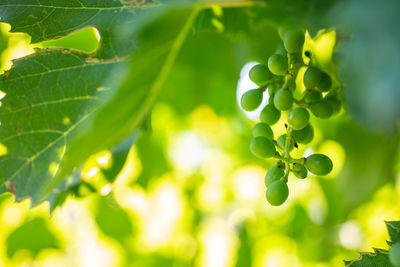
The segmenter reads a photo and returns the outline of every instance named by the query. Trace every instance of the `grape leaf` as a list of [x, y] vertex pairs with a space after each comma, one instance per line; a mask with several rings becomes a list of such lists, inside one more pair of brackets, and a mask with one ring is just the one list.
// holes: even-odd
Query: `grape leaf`
[[[331, 14], [331, 21], [337, 25], [338, 34], [347, 37], [339, 47], [337, 55], [339, 67], [339, 76], [344, 85], [343, 92], [347, 104], [347, 112], [371, 131], [386, 135], [397, 135], [400, 113], [400, 106], [397, 101], [400, 97], [400, 91], [398, 87], [400, 80], [398, 73], [400, 66], [400, 56], [397, 50], [400, 44], [398, 12], [400, 8], [400, 2], [396, 0], [387, 0], [383, 6], [380, 2], [370, 0], [354, 0], [341, 3]], [[364, 8], [359, 8], [361, 4]]]
[[53, 49], [51, 50], [42, 50], [28, 57], [15, 61], [13, 68], [4, 75], [0, 81], [0, 88], [6, 95], [2, 102], [0, 110], [1, 129], [0, 134], [0, 141], [7, 149], [7, 154], [0, 157], [0, 170], [2, 171], [0, 179], [0, 192], [7, 191], [6, 186], [12, 187], [18, 200], [29, 195], [34, 203], [41, 198], [39, 193], [56, 173], [60, 162], [63, 158], [65, 148], [69, 143], [69, 139], [75, 128], [84, 122], [100, 102], [101, 94], [106, 92], [103, 87], [106, 78], [112, 68], [123, 65], [122, 61], [99, 61], [91, 62], [87, 56], [70, 50]]
[[56, 1], [48, 0], [2, 0], [0, 4], [0, 21], [9, 23], [11, 26], [11, 32], [24, 32], [28, 34], [32, 37], [31, 41], [35, 43], [50, 39], [55, 39], [66, 35], [76, 30], [89, 26], [93, 26], [97, 28], [101, 37], [101, 44], [100, 49], [97, 53], [97, 58], [111, 58], [117, 56], [125, 56], [130, 53], [134, 45], [134, 40], [128, 39], [121, 39], [123, 35], [118, 29], [125, 23], [133, 23], [136, 15], [147, 8], [155, 5], [154, 1], [148, 0], [141, 1], [97, 0], [60, 0]]
[[392, 242], [394, 242], [392, 243], [400, 242], [400, 221], [387, 221], [386, 224], [387, 229]]
[[[17, 199], [30, 197], [34, 205], [48, 197], [54, 188], [88, 158], [92, 154], [102, 149], [108, 149], [117, 144], [139, 126], [147, 115], [156, 96], [161, 87], [190, 28], [192, 21], [185, 23], [192, 12], [192, 8], [183, 8], [175, 11], [172, 6], [139, 15], [137, 12], [132, 15], [136, 24], [123, 24], [127, 21], [133, 22], [132, 18], [120, 22], [122, 35], [139, 44], [134, 48], [129, 73], [123, 69], [127, 67], [119, 57], [103, 60], [67, 50], [45, 50], [23, 59], [16, 61], [12, 69], [3, 75], [0, 87], [6, 94], [0, 112], [0, 118], [2, 122], [1, 142], [7, 149], [7, 154], [0, 157], [0, 193], [8, 189], [16, 194]], [[64, 166], [58, 179], [52, 179], [58, 172], [60, 165]], [[2, 9], [2, 16], [12, 17], [13, 12], [7, 12]], [[104, 93], [104, 88], [118, 88]], [[102, 105], [99, 100], [105, 100]], [[180, 33], [184, 27], [184, 34]]]
[[369, 266], [373, 267], [377, 266], [382, 267], [390, 267], [392, 266], [389, 261], [388, 255], [388, 251], [387, 250], [379, 249], [375, 249], [374, 247], [374, 252], [364, 252], [360, 253], [360, 257], [359, 258], [352, 261], [344, 261], [346, 266], [347, 267], [369, 267]]
[[122, 242], [132, 235], [134, 227], [129, 216], [123, 209], [114, 199], [112, 196], [102, 197], [100, 196], [96, 198], [96, 204], [94, 212], [94, 218], [98, 226], [104, 234]]
[[[120, 85], [92, 117], [85, 127], [80, 127], [80, 132], [66, 151], [65, 160], [55, 182], [59, 182], [77, 166], [81, 165], [90, 154], [104, 149], [108, 149], [117, 144], [143, 123], [173, 64], [182, 44], [190, 30], [198, 9], [194, 9], [190, 7], [179, 8], [165, 9], [158, 14], [157, 18], [147, 24], [139, 31], [132, 33], [132, 38], [136, 39], [140, 45], [131, 58], [129, 71], [121, 81]], [[48, 194], [51, 189], [56, 185], [52, 184], [44, 194]]]

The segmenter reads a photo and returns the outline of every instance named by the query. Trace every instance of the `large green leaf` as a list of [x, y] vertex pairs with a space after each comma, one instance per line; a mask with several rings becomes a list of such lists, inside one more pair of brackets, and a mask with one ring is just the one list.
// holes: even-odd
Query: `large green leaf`
[[[79, 128], [79, 133], [71, 145], [66, 151], [65, 160], [62, 164], [62, 168], [55, 183], [61, 180], [77, 166], [83, 163], [87, 157], [94, 152], [110, 148], [118, 143], [143, 123], [151, 108], [160, 90], [191, 27], [193, 21], [197, 13], [197, 9], [187, 8], [175, 8], [160, 11], [156, 19], [150, 22], [140, 30], [132, 33], [131, 37], [137, 40], [140, 45], [131, 58], [130, 69], [119, 86], [95, 114], [90, 118], [90, 122]], [[45, 194], [55, 185], [51, 185]]]
[[15, 190], [17, 200], [30, 195], [34, 203], [42, 197], [38, 194], [55, 174], [59, 164], [63, 160], [65, 148], [69, 143], [70, 137], [76, 127], [84, 123], [99, 103], [102, 93], [106, 92], [103, 87], [107, 76], [111, 69], [124, 64], [117, 61], [102, 61], [90, 62], [86, 55], [66, 50], [42, 50], [33, 55], [16, 61], [12, 69], [6, 73], [0, 81], [0, 89], [7, 94], [2, 101], [0, 112], [1, 127], [0, 141], [7, 149], [7, 154], [0, 157], [0, 168], [1, 172], [0, 185], [0, 191], [5, 191], [6, 183]]
[[139, 1], [97, 0], [60, 0], [56, 1], [50, 0], [4, 0], [0, 2], [0, 21], [11, 24], [11, 32], [23, 32], [27, 33], [32, 37], [31, 41], [35, 43], [64, 36], [78, 29], [90, 26], [97, 27], [101, 37], [101, 47], [97, 54], [98, 58], [111, 58], [117, 56], [125, 56], [129, 54], [134, 44], [134, 40], [122, 40], [119, 28], [125, 23], [133, 23], [136, 14], [141, 12], [147, 7], [155, 5], [152, 0]]
[[375, 132], [379, 132], [386, 135], [398, 133], [400, 113], [400, 106], [397, 101], [400, 97], [400, 91], [398, 87], [400, 80], [399, 72], [400, 66], [400, 56], [398, 49], [400, 42], [398, 12], [400, 8], [400, 2], [396, 0], [388, 0], [383, 2], [371, 0], [353, 0], [344, 2], [338, 6], [331, 16], [331, 21], [337, 25], [339, 36], [347, 36], [338, 51], [338, 57], [339, 73], [344, 85], [343, 92], [346, 99], [348, 111], [352, 115], [367, 128]]

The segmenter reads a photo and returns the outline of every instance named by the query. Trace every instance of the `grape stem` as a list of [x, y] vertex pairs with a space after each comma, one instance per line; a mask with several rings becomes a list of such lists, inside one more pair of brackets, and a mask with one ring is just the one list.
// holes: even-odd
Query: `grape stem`
[[[296, 159], [292, 159], [290, 155], [290, 148], [292, 137], [292, 127], [289, 125], [287, 128], [285, 143], [283, 150], [283, 157], [278, 152], [275, 157], [281, 159], [285, 164], [285, 174], [282, 179], [286, 182], [288, 181], [288, 177], [291, 171], [290, 163], [303, 164], [305, 163], [305, 158]], [[289, 89], [289, 85], [292, 79], [297, 76], [298, 71], [303, 64], [303, 61], [300, 53], [294, 53], [292, 54], [288, 53], [288, 64], [289, 68], [288, 72], [285, 76], [284, 83], [282, 89]], [[295, 103], [299, 105], [303, 101], [304, 97], [299, 101]], [[290, 108], [289, 112], [292, 110]]]
[[305, 158], [294, 159], [292, 158], [287, 158], [283, 156], [280, 155], [279, 152], [277, 152], [274, 157], [281, 160], [286, 163], [286, 162], [294, 164], [295, 162], [295, 164], [299, 164], [304, 165], [305, 163]]

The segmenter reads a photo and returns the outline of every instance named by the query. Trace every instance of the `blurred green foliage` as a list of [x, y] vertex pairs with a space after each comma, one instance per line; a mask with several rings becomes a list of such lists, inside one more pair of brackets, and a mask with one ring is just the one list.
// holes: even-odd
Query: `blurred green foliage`
[[[356, 259], [358, 251], [376, 247], [387, 248], [383, 220], [394, 220], [400, 218], [400, 169], [398, 135], [392, 124], [398, 124], [398, 72], [397, 55], [391, 50], [398, 42], [395, 24], [390, 24], [398, 10], [396, 1], [385, 1], [379, 4], [368, 1], [363, 10], [360, 1], [345, 3], [309, 1], [268, 1], [267, 5], [223, 8], [215, 4], [199, 13], [171, 67], [156, 102], [152, 106], [151, 127], [136, 122], [137, 111], [142, 118], [149, 115], [138, 109], [153, 82], [158, 79], [161, 67], [175, 38], [190, 14], [191, 9], [170, 10], [141, 17], [145, 26], [119, 25], [111, 31], [130, 40], [120, 53], [134, 50], [136, 54], [128, 69], [115, 69], [120, 91], [109, 95], [111, 100], [93, 123], [90, 134], [78, 142], [76, 152], [85, 163], [52, 195], [54, 212], [48, 216], [49, 204], [45, 203], [32, 208], [28, 199], [16, 204], [9, 193], [0, 195], [0, 266], [38, 266], [255, 266], [343, 266], [343, 260]], [[239, 109], [237, 102], [237, 86], [243, 66], [250, 61], [264, 62], [280, 45], [276, 27], [283, 25], [301, 25], [311, 30], [308, 47], [319, 59], [318, 64], [328, 71], [342, 73], [346, 110], [327, 122], [314, 118], [315, 138], [310, 146], [313, 151], [327, 153], [334, 161], [333, 174], [325, 178], [311, 176], [305, 180], [290, 179], [291, 193], [287, 203], [278, 209], [266, 204], [263, 181], [266, 167], [270, 167], [272, 162], [255, 159], [248, 150], [253, 122]], [[9, 32], [8, 26], [1, 24], [0, 47], [3, 70], [10, 66], [10, 60], [22, 56], [21, 51], [32, 52], [32, 48], [53, 46], [77, 49], [87, 53], [95, 53], [97, 48], [104, 49], [93, 28], [86, 28], [59, 39], [29, 45], [28, 36]], [[109, 31], [104, 16], [94, 23], [102, 39]], [[328, 63], [332, 54], [329, 45], [340, 49], [338, 68]], [[92, 150], [82, 151], [88, 143], [100, 149], [95, 155]], [[275, 125], [274, 130], [284, 132], [284, 125]], [[118, 110], [126, 112], [124, 117], [115, 117]], [[144, 128], [125, 139], [138, 126]], [[340, 25], [336, 34], [329, 29]], [[326, 42], [328, 49], [318, 51]], [[304, 154], [306, 149], [302, 148], [295, 153]], [[375, 109], [370, 109], [372, 98]], [[103, 121], [112, 121], [112, 127]], [[103, 55], [111, 55], [105, 49]]]

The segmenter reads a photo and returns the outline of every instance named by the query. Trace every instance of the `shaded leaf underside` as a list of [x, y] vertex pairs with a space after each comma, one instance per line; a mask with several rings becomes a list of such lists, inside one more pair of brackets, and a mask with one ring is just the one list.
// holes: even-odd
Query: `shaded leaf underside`
[[[47, 49], [38, 51], [34, 54], [15, 61], [12, 69], [0, 77], [0, 90], [6, 94], [1, 103], [0, 114], [1, 127], [0, 142], [8, 151], [5, 155], [0, 156], [0, 192], [12, 191], [18, 200], [29, 196], [35, 205], [50, 196], [53, 200], [57, 192], [68, 186], [66, 182], [54, 192], [55, 188], [85, 162], [90, 155], [102, 149], [109, 149], [120, 142], [141, 124], [149, 110], [168, 72], [189, 29], [185, 22], [191, 13], [191, 9], [183, 9], [174, 13], [168, 13], [174, 8], [147, 8], [154, 5], [152, 1], [113, 1], [88, 0], [82, 1], [6, 0], [0, 2], [0, 20], [11, 24], [11, 32], [21, 31], [30, 34], [33, 42], [56, 38], [87, 26], [94, 26], [100, 31], [101, 43], [99, 50], [94, 54], [90, 55], [71, 50], [61, 49]], [[185, 34], [180, 34], [185, 27]]]

